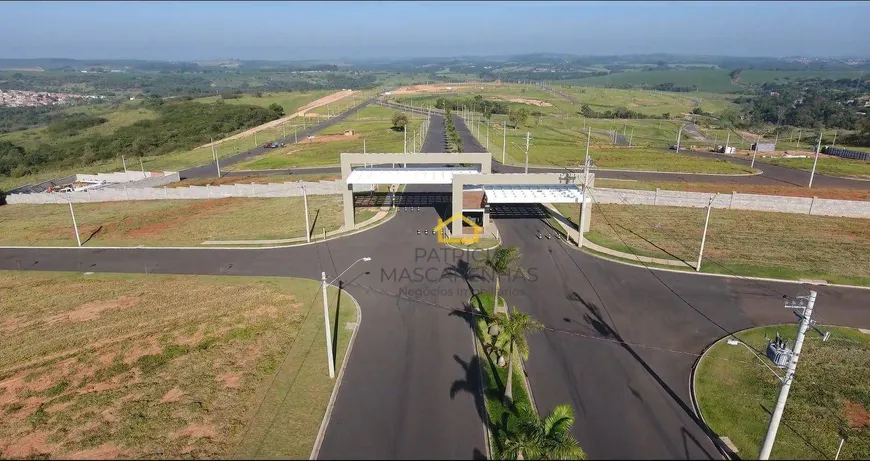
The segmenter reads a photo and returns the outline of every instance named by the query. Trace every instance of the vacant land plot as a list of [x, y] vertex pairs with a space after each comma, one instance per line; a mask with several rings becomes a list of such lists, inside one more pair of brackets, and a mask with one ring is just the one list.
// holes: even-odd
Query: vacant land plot
[[[497, 160], [502, 161], [503, 136], [508, 141], [505, 153], [505, 163], [519, 166], [524, 165], [526, 132], [530, 133], [529, 165], [539, 166], [579, 168], [582, 164], [585, 156], [586, 132], [585, 125], [593, 128], [590, 153], [596, 166], [601, 168], [696, 173], [714, 173], [735, 174], [751, 172], [750, 168], [716, 159], [706, 159], [682, 155], [658, 149], [632, 148], [617, 148], [612, 145], [608, 129], [621, 134], [626, 131], [626, 139], [631, 137], [633, 141], [646, 138], [667, 136], [667, 132], [673, 129], [675, 136], [678, 126], [672, 122], [651, 120], [613, 121], [601, 119], [591, 119], [544, 117], [539, 124], [537, 119], [529, 120], [526, 125], [518, 129], [508, 129], [505, 136], [502, 123], [503, 118], [493, 118], [489, 131], [489, 150]], [[482, 125], [478, 139], [486, 149], [487, 145], [486, 127]], [[478, 134], [476, 127], [473, 134]]]
[[[305, 236], [303, 197], [282, 198], [227, 198], [203, 200], [162, 200], [73, 204], [82, 242], [86, 246], [184, 245], [197, 245], [204, 241], [215, 240], [280, 239]], [[46, 204], [42, 205], [7, 205], [0, 207], [0, 245], [76, 246], [68, 204]], [[340, 195], [313, 195], [308, 198], [311, 227], [319, 234], [324, 227], [327, 232], [338, 229], [343, 223], [341, 216], [342, 203]]]
[[[234, 165], [234, 170], [250, 170], [275, 169], [308, 166], [338, 165], [341, 152], [362, 152], [364, 139], [366, 152], [403, 152], [405, 136], [403, 132], [392, 129], [391, 116], [397, 111], [378, 107], [366, 107], [352, 117], [323, 130], [315, 135], [314, 139], [300, 139], [299, 143], [273, 150], [256, 158]], [[407, 143], [408, 152], [412, 151], [414, 131], [419, 129], [422, 119], [410, 119], [408, 124]], [[347, 130], [354, 130], [353, 136], [343, 136]], [[327, 138], [330, 142], [317, 142], [319, 138]]]
[[870, 190], [854, 189], [816, 188], [809, 189], [805, 187], [789, 186], [775, 186], [740, 184], [695, 183], [689, 182], [654, 181], [637, 181], [602, 179], [595, 179], [595, 186], [619, 189], [646, 190], [666, 190], [730, 194], [732, 191], [747, 194], [772, 195], [800, 197], [815, 197], [831, 199], [852, 200], [870, 200]]
[[[714, 209], [711, 213], [702, 267], [705, 272], [730, 273], [791, 279], [821, 279], [836, 283], [870, 285], [870, 220], [855, 218], [836, 218], [783, 213]], [[694, 265], [697, 258], [706, 212], [705, 208], [688, 208], [639, 205], [594, 204], [592, 214], [591, 230], [585, 235], [589, 240], [609, 248], [645, 256], [681, 259]], [[556, 205], [566, 216], [576, 218], [576, 207]]]
[[[825, 342], [813, 330], [807, 333], [800, 359], [800, 376], [792, 385], [788, 402], [770, 459], [833, 459], [840, 443], [841, 432], [848, 435], [838, 459], [867, 459], [870, 455], [870, 350], [870, 335], [848, 328], [820, 327], [831, 332], [831, 339]], [[704, 421], [719, 435], [729, 437], [736, 446], [742, 459], [754, 458], [759, 452], [778, 393], [778, 381], [764, 365], [746, 347], [729, 345], [723, 340], [714, 345], [700, 361], [695, 376], [696, 394]], [[737, 333], [736, 337], [762, 354], [761, 361], [768, 361], [763, 352], [767, 346], [766, 336], [772, 338], [778, 333], [793, 344], [797, 326], [792, 324], [757, 328]]]
[[230, 184], [257, 184], [282, 183], [296, 181], [329, 181], [342, 178], [340, 174], [289, 174], [287, 175], [263, 175], [241, 176], [224, 176], [219, 179], [215, 178], [187, 179], [165, 186], [167, 187], [180, 187]]
[[[866, 161], [847, 159], [824, 155], [820, 155], [816, 168], [816, 173], [834, 176], [851, 177], [865, 179], [870, 179], [870, 162]], [[812, 171], [814, 158], [767, 158], [762, 161], [776, 165], [808, 171]]]
[[[4, 308], [0, 312], [0, 339], [9, 346], [0, 353], [0, 409], [4, 417], [0, 429], [0, 458], [154, 459], [255, 457], [308, 458], [335, 381], [329, 378], [321, 352], [325, 346], [319, 283], [305, 279], [274, 278], [52, 273], [29, 272], [25, 273], [0, 272]], [[336, 317], [337, 294], [334, 288], [329, 294], [337, 339], [337, 364], [342, 364], [349, 339], [348, 323], [358, 321], [353, 303], [344, 295]]]
[[215, 96], [197, 99], [198, 102], [208, 103], [220, 100], [228, 104], [251, 105], [255, 105], [263, 107], [267, 107], [272, 104], [276, 103], [283, 107], [285, 113], [289, 115], [295, 112], [304, 106], [318, 99], [336, 92], [331, 90], [319, 90], [321, 91], [301, 92], [286, 92], [264, 93], [261, 98], [248, 94], [242, 95], [242, 97], [233, 99], [224, 99], [219, 96]]

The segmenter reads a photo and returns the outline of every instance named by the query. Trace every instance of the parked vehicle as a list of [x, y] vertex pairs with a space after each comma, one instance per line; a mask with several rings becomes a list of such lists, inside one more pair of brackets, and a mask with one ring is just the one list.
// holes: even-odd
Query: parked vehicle
[[282, 142], [267, 142], [262, 146], [265, 148], [274, 148], [283, 147], [286, 145]]

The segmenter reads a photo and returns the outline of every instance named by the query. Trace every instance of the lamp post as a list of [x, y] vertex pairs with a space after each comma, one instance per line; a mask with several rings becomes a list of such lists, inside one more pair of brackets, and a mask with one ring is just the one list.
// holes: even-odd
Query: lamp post
[[70, 210], [75, 233], [78, 246], [79, 247], [83, 246], [82, 245], [78, 229], [71, 201], [67, 196], [66, 200], [67, 199], [69, 206]]
[[360, 261], [370, 261], [371, 257], [364, 257], [358, 259], [340, 274], [332, 280], [332, 282], [327, 283], [326, 277], [326, 273], [322, 271], [322, 292], [324, 316], [326, 341], [327, 355], [330, 379], [335, 377], [335, 366], [332, 348], [332, 341], [330, 331], [330, 326], [328, 309], [327, 290], [327, 285], [331, 285], [334, 281], [338, 279], [351, 268]]

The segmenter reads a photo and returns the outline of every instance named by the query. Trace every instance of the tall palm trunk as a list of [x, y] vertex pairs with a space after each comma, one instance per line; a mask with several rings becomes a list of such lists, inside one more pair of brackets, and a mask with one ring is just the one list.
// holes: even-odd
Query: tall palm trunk
[[500, 284], [499, 277], [497, 273], [494, 274], [495, 280], [495, 291], [494, 296], [495, 294], [494, 303], [494, 314], [498, 314], [500, 312], [499, 307], [499, 298], [500, 298], [499, 294]]
[[514, 346], [514, 342], [515, 341], [511, 340], [509, 348], [509, 356], [508, 358], [509, 362], [505, 395], [505, 401], [509, 403], [512, 401], [512, 376], [514, 364], [513, 356]]

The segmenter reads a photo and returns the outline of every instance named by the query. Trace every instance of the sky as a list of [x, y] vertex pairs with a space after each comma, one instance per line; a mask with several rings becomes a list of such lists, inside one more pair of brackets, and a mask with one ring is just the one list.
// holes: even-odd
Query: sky
[[492, 2], [205, 2], [4, 2], [0, 3], [0, 58], [146, 59], [157, 60], [258, 59], [268, 60], [347, 59], [504, 55], [543, 52], [595, 55], [663, 53], [743, 56], [870, 56], [870, 2], [539, 2], [518, 1]]

